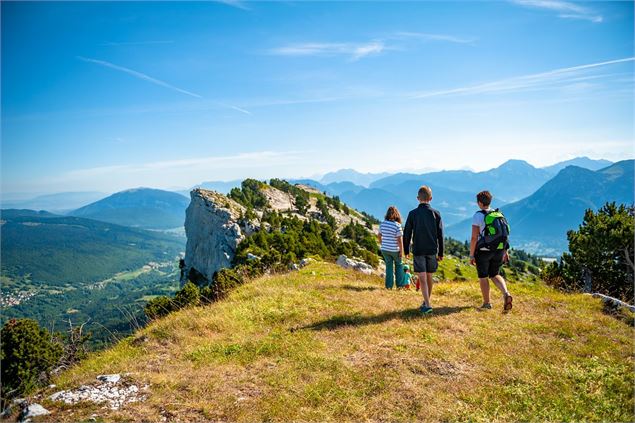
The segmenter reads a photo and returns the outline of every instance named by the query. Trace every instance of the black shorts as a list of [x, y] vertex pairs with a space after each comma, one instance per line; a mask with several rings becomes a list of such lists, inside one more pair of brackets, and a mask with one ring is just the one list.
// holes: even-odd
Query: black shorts
[[492, 278], [500, 274], [500, 269], [503, 263], [504, 250], [488, 251], [479, 251], [476, 252], [475, 258], [477, 271], [479, 278]]
[[438, 268], [438, 263], [436, 255], [423, 255], [417, 256], [416, 254], [413, 258], [414, 272], [419, 273], [423, 272], [428, 273], [432, 273], [436, 272]]

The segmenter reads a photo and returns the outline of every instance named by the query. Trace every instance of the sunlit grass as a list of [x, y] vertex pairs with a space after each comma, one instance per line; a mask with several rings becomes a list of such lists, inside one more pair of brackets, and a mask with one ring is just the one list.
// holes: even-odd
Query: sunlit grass
[[[149, 400], [106, 414], [106, 420], [155, 420], [176, 415], [180, 420], [219, 420], [240, 421], [283, 420], [356, 421], [366, 420], [399, 421], [425, 420], [524, 421], [633, 421], [633, 328], [624, 321], [604, 314], [600, 302], [588, 296], [559, 293], [535, 281], [512, 281], [509, 286], [515, 298], [513, 312], [502, 314], [502, 299], [493, 295], [494, 310], [480, 312], [481, 297], [473, 268], [452, 258], [443, 261], [444, 277], [461, 275], [466, 281], [436, 283], [433, 294], [434, 313], [428, 317], [419, 315], [420, 294], [412, 291], [386, 291], [380, 278], [343, 270], [332, 264], [315, 263], [295, 273], [264, 277], [240, 287], [221, 303], [180, 311], [154, 323], [111, 349], [95, 354], [57, 379], [61, 387], [79, 386], [104, 373], [130, 373], [130, 379], [151, 385]], [[92, 407], [54, 409], [54, 419], [72, 421], [89, 417]]]

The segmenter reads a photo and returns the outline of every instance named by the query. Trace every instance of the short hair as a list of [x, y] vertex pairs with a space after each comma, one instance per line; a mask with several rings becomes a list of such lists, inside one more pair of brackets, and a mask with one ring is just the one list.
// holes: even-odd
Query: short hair
[[418, 193], [418, 198], [423, 201], [430, 201], [432, 198], [432, 191], [430, 187], [424, 185], [419, 188]]
[[387, 211], [385, 216], [385, 220], [390, 221], [395, 221], [401, 224], [402, 220], [402, 219], [400, 214], [398, 210], [395, 206], [390, 206]]
[[478, 193], [476, 197], [478, 202], [482, 203], [485, 206], [489, 206], [493, 197], [491, 193], [489, 191], [485, 190]]

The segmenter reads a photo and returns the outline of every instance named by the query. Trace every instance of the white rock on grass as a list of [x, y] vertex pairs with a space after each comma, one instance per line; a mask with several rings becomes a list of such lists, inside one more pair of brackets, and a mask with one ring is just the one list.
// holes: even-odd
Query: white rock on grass
[[369, 275], [373, 273], [373, 267], [364, 262], [355, 260], [348, 258], [344, 255], [340, 255], [337, 260], [336, 264], [346, 269], [352, 269], [363, 273]]
[[104, 382], [109, 383], [117, 383], [121, 379], [121, 375], [119, 374], [113, 374], [109, 375], [101, 375], [97, 376], [97, 379]]
[[305, 258], [300, 261], [299, 265], [301, 268], [306, 266], [316, 261], [312, 258]]
[[74, 390], [70, 390], [60, 391], [51, 395], [49, 398], [53, 401], [57, 401], [72, 405], [82, 401], [86, 401], [96, 403], [104, 403], [114, 410], [118, 409], [128, 403], [141, 401], [145, 399], [145, 395], [140, 395], [140, 390], [147, 390], [147, 385], [140, 389], [138, 386], [121, 383], [121, 375], [117, 374], [111, 375], [103, 375], [97, 376], [97, 385], [84, 385]]
[[50, 414], [50, 412], [41, 405], [36, 403], [34, 403], [26, 406], [22, 413], [21, 421], [24, 421], [33, 417], [41, 416]]

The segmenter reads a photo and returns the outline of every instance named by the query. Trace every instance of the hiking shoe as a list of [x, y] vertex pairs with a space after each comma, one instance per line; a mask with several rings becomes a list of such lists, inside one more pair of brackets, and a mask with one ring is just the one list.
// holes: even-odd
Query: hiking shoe
[[506, 293], [504, 297], [504, 311], [510, 311], [512, 308], [512, 304], [513, 298], [510, 294]]
[[419, 309], [421, 313], [425, 314], [429, 314], [432, 313], [433, 310], [432, 307], [427, 306], [425, 305], [421, 305]]
[[492, 305], [489, 303], [483, 303], [483, 305], [479, 308], [482, 309], [492, 309]]

